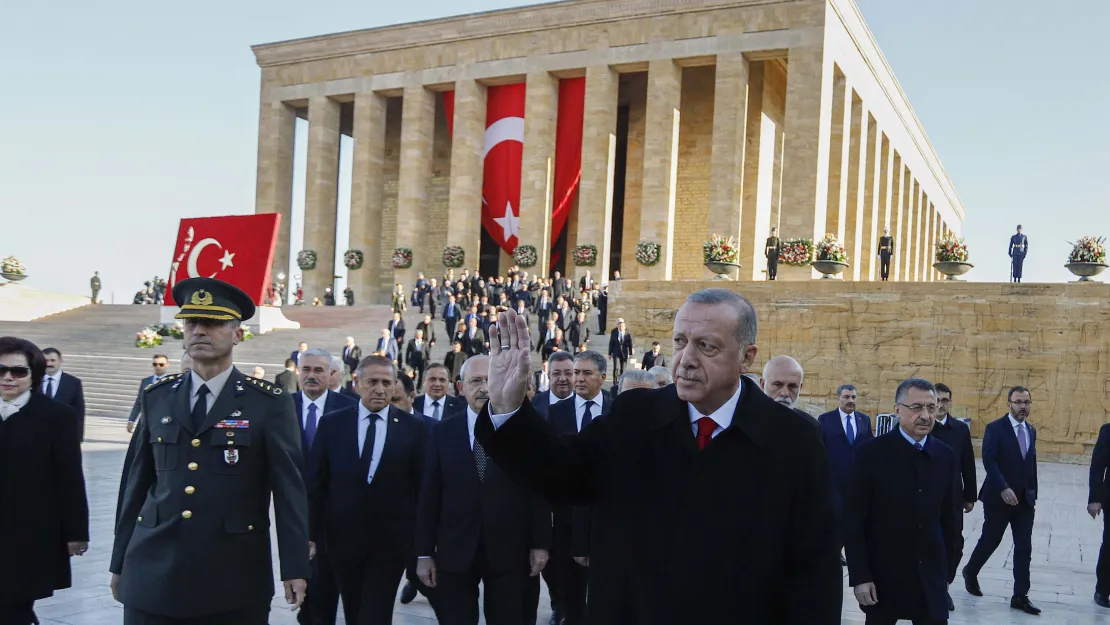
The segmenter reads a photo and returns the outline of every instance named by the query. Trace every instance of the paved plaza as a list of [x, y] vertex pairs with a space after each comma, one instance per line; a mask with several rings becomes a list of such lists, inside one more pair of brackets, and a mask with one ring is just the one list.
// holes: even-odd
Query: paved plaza
[[[1074, 465], [1040, 464], [1041, 491], [1034, 534], [1031, 600], [1045, 611], [1039, 618], [1009, 609], [1008, 602], [1012, 580], [1011, 571], [1012, 545], [1008, 537], [979, 576], [986, 597], [974, 599], [957, 584], [953, 593], [957, 610], [952, 616], [951, 624], [1000, 625], [1027, 623], [1047, 623], [1073, 625], [1104, 625], [1110, 621], [1110, 612], [1093, 604], [1094, 569], [1101, 539], [1101, 520], [1094, 522], [1086, 515], [1087, 467]], [[108, 571], [119, 477], [128, 436], [120, 420], [93, 417], [88, 424], [88, 442], [84, 445], [85, 469], [89, 494], [92, 542], [86, 556], [74, 559], [74, 587], [38, 603], [36, 608], [43, 625], [121, 625], [122, 609], [110, 596]], [[396, 606], [394, 622], [399, 625], [426, 625], [436, 621], [431, 609], [422, 597], [408, 606]], [[978, 537], [982, 519], [979, 508], [965, 517], [966, 559]], [[297, 620], [278, 595], [270, 619], [271, 625], [294, 625]], [[844, 623], [863, 624], [863, 617], [845, 583], [845, 604]], [[550, 613], [546, 593], [541, 599], [540, 622], [545, 623]], [[231, 589], [213, 588], [210, 592], [227, 592]]]

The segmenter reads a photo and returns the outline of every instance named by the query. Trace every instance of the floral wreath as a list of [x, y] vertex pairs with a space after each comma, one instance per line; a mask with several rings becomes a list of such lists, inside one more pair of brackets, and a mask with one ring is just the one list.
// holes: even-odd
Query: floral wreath
[[636, 259], [639, 264], [646, 266], [654, 266], [660, 261], [661, 253], [661, 248], [660, 244], [654, 241], [644, 240], [637, 243], [636, 250]]
[[303, 250], [297, 253], [297, 265], [302, 270], [310, 270], [315, 269], [317, 262], [317, 255], [315, 251], [311, 250]]
[[591, 267], [596, 265], [598, 252], [596, 245], [577, 245], [572, 251], [572, 257], [573, 261], [576, 266], [587, 266]]
[[463, 248], [459, 246], [448, 246], [444, 248], [442, 255], [442, 261], [444, 266], [450, 268], [457, 268], [462, 267], [465, 261], [465, 252]]
[[361, 268], [364, 262], [364, 255], [362, 251], [354, 249], [344, 252], [344, 265], [351, 270], [356, 270]]
[[412, 267], [413, 255], [411, 248], [400, 247], [393, 250], [391, 262], [392, 262], [392, 267], [398, 269], [406, 269]]
[[791, 266], [806, 266], [810, 264], [813, 258], [814, 250], [814, 245], [812, 239], [804, 238], [784, 239], [780, 246], [779, 263]]
[[519, 267], [528, 268], [535, 266], [538, 261], [538, 254], [535, 247], [531, 245], [518, 245], [513, 252], [514, 261]]

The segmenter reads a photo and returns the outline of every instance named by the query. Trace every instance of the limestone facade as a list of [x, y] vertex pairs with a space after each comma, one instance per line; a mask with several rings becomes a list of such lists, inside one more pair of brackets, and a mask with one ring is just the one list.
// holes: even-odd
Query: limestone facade
[[[523, 82], [527, 84], [519, 241], [537, 246], [543, 268], [551, 252], [552, 163], [559, 79], [586, 76], [581, 185], [568, 219], [567, 248], [590, 243], [599, 248], [598, 277], [619, 268], [625, 278], [660, 280], [705, 278], [700, 245], [712, 233], [734, 236], [739, 243], [742, 280], [764, 279], [763, 241], [775, 225], [781, 237], [819, 239], [828, 231], [839, 236], [852, 265], [843, 280], [875, 281], [878, 236], [889, 225], [897, 243], [892, 281], [933, 281], [932, 246], [940, 232], [960, 233], [965, 210], [934, 150], [852, 0], [575, 0], [254, 46], [261, 77], [256, 210], [284, 215], [274, 273], [286, 270], [289, 249], [315, 249], [320, 260], [316, 270], [304, 272], [305, 297], [319, 296], [332, 279], [329, 262], [336, 249], [361, 249], [368, 260], [349, 276], [361, 302], [386, 302], [393, 282], [412, 283], [418, 271], [439, 275], [444, 245], [463, 246], [470, 268], [476, 265], [481, 244], [482, 146], [487, 86]], [[294, 128], [297, 117], [308, 121], [305, 241], [290, 244], [288, 224], [292, 204]], [[350, 241], [334, 241], [340, 133], [354, 137]], [[636, 243], [647, 240], [662, 245], [661, 263], [650, 267], [635, 263]], [[390, 258], [399, 246], [413, 250], [413, 267], [394, 270]], [[807, 267], [779, 267], [781, 280], [808, 280], [816, 275]], [[453, 134], [448, 132], [442, 93], [455, 91]], [[587, 267], [569, 267], [568, 273], [583, 274]]]

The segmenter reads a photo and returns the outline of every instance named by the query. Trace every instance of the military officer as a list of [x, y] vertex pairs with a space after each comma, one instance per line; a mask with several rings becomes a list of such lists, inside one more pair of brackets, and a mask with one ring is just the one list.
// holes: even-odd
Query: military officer
[[272, 493], [285, 599], [296, 609], [304, 599], [309, 569], [307, 498], [299, 467], [303, 462], [298, 424], [290, 396], [268, 382], [246, 376], [232, 365], [232, 348], [242, 340], [241, 321], [254, 315], [255, 307], [248, 295], [232, 285], [211, 278], [192, 278], [176, 283], [172, 296], [182, 307], [176, 318], [184, 320], [184, 345], [193, 362], [191, 372], [167, 376], [145, 390], [142, 400], [143, 418], [133, 437], [137, 440], [120, 511], [110, 566], [113, 596], [124, 604], [124, 625], [266, 625], [274, 591], [268, 511]]
[[880, 273], [882, 282], [889, 279], [891, 259], [892, 259], [894, 242], [893, 238], [890, 234], [890, 228], [888, 226], [884, 228], [884, 233], [879, 241], [878, 256], [880, 260]]
[[765, 248], [765, 254], [767, 261], [767, 280], [776, 280], [778, 262], [781, 249], [781, 242], [778, 236], [778, 231], [777, 227], [772, 227], [771, 232], [771, 236], [767, 238]]
[[1010, 239], [1008, 252], [1011, 259], [1011, 282], [1021, 283], [1023, 263], [1028, 251], [1028, 240], [1027, 236], [1023, 234], [1020, 223], [1017, 227], [1017, 232]]

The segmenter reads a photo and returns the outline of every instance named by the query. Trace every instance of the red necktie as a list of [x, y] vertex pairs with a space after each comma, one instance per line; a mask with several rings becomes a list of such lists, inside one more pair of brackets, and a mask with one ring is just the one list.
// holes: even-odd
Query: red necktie
[[702, 417], [696, 421], [698, 429], [696, 441], [699, 450], [704, 450], [712, 439], [712, 434], [717, 427], [717, 423], [712, 419], [708, 417]]

